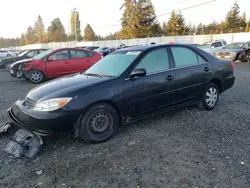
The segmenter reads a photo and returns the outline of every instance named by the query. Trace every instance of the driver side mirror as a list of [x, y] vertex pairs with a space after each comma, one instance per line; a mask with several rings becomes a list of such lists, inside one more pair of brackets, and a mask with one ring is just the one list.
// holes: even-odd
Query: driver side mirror
[[213, 46], [211, 46], [211, 49], [216, 48]]
[[142, 68], [138, 69], [133, 70], [129, 76], [129, 78], [141, 77], [146, 76], [146, 70]]
[[47, 58], [47, 61], [53, 61], [53, 59], [54, 58], [51, 57]]

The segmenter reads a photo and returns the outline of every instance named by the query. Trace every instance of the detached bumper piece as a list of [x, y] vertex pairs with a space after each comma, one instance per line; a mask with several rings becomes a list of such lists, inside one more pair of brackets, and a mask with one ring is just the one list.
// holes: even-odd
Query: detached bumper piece
[[4, 151], [8, 153], [16, 158], [26, 157], [31, 159], [35, 157], [43, 144], [43, 142], [42, 138], [38, 135], [34, 133], [27, 130], [21, 129], [20, 129], [12, 137], [4, 150]]

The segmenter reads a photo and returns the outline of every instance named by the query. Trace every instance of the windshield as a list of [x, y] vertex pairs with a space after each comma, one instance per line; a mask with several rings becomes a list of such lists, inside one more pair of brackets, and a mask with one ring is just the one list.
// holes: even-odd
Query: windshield
[[27, 53], [29, 52], [27, 51], [25, 51], [21, 53], [18, 55], [20, 57], [26, 54]]
[[234, 44], [230, 44], [225, 47], [225, 49], [241, 49], [242, 48], [244, 44], [242, 43], [232, 43]]
[[140, 51], [126, 51], [124, 52], [114, 53], [107, 56], [102, 59], [95, 64], [86, 71], [85, 74], [95, 74], [103, 76], [114, 77], [116, 77], [120, 75], [133, 61], [140, 53]]
[[204, 49], [209, 48], [210, 44], [211, 43], [207, 43], [207, 44], [198, 45], [198, 48]]
[[33, 57], [32, 59], [37, 60], [42, 58], [52, 52], [54, 50], [47, 50], [43, 52], [42, 52], [39, 54]]

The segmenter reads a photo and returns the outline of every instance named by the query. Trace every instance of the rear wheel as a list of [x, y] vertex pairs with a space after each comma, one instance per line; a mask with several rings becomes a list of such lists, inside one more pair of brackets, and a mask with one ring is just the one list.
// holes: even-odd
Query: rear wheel
[[120, 125], [120, 120], [119, 116], [117, 112], [111, 105], [104, 103], [100, 103], [92, 106], [83, 114], [79, 126], [78, 124], [79, 129], [79, 133], [80, 137], [86, 141], [93, 142], [101, 142], [105, 141], [109, 139], [115, 134], [118, 129]]
[[29, 81], [35, 84], [41, 83], [44, 79], [44, 75], [41, 71], [37, 70], [32, 70], [28, 72], [27, 77]]
[[219, 90], [217, 85], [213, 83], [210, 83], [205, 89], [202, 95], [202, 99], [200, 103], [199, 102], [198, 107], [204, 110], [211, 110], [217, 105], [219, 98]]

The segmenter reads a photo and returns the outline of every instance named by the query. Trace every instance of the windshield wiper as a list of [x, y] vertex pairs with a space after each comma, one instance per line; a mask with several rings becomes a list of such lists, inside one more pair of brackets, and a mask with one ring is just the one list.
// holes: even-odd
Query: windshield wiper
[[84, 73], [84, 75], [91, 76], [97, 76], [103, 78], [105, 76], [99, 75], [101, 74], [91, 73]]

